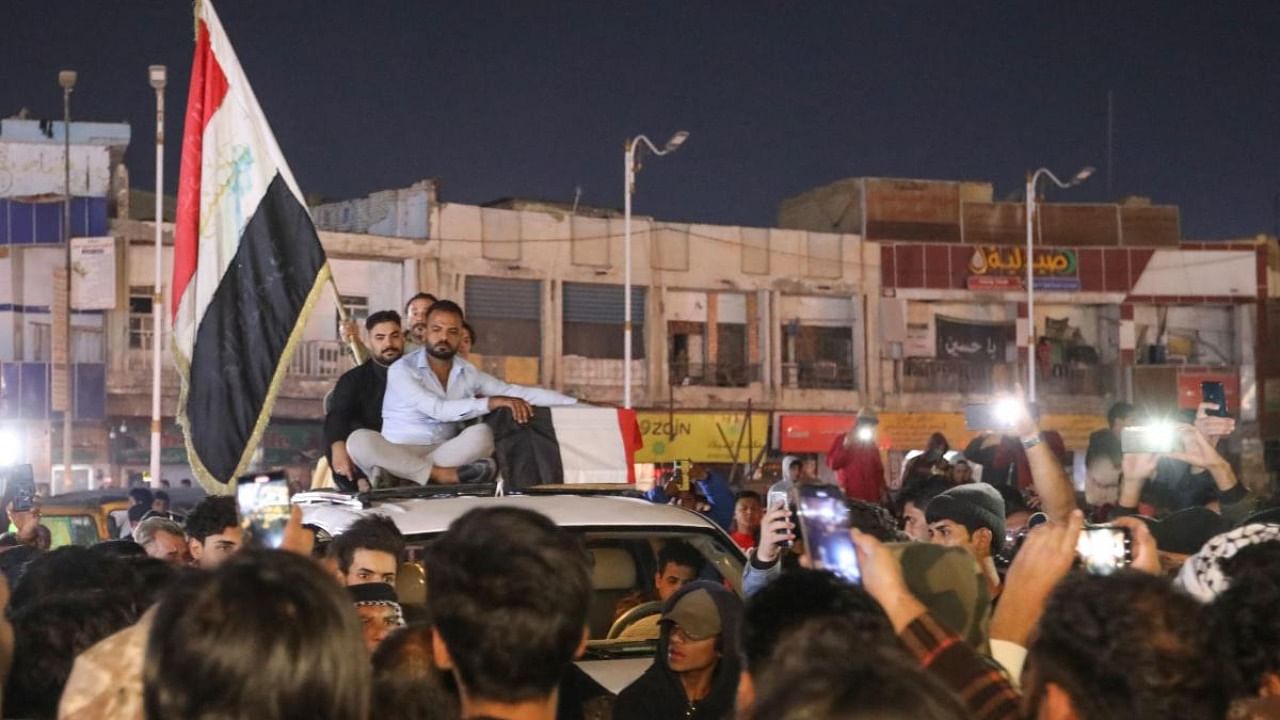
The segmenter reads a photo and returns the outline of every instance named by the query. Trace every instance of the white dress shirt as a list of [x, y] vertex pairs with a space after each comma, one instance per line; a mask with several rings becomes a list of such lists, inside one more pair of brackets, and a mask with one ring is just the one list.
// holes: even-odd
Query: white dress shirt
[[461, 431], [461, 422], [488, 414], [488, 398], [499, 396], [517, 397], [535, 406], [556, 406], [577, 404], [576, 399], [551, 390], [513, 385], [482, 372], [459, 355], [453, 358], [446, 391], [428, 364], [426, 349], [422, 348], [404, 356], [389, 368], [382, 409], [382, 434], [389, 442], [405, 444], [436, 445], [451, 439]]

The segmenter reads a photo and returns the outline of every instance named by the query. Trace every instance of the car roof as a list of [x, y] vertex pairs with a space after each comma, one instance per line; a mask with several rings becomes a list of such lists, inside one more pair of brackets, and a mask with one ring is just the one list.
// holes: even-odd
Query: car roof
[[694, 512], [673, 506], [653, 503], [644, 499], [608, 496], [546, 495], [509, 495], [501, 497], [483, 497], [467, 496], [436, 498], [415, 498], [378, 502], [372, 508], [360, 509], [338, 505], [303, 505], [304, 522], [318, 526], [332, 535], [339, 535], [354, 521], [367, 514], [380, 514], [391, 518], [406, 536], [434, 534], [444, 532], [453, 521], [470, 510], [478, 508], [507, 507], [523, 508], [541, 513], [561, 527], [629, 527], [720, 530], [713, 522]]

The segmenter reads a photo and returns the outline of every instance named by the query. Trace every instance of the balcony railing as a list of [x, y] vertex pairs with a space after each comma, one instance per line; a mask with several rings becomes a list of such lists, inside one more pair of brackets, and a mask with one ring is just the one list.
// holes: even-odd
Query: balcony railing
[[[347, 346], [341, 342], [317, 340], [300, 342], [290, 362], [288, 372], [290, 377], [305, 379], [336, 379], [343, 373], [352, 368], [354, 364]], [[119, 369], [132, 372], [149, 371], [152, 366], [153, 352], [149, 349], [130, 348], [118, 356]], [[162, 353], [162, 361], [167, 369], [172, 366], [170, 351], [166, 348]], [[165, 342], [169, 341], [166, 334]]]
[[683, 386], [746, 387], [751, 383], [760, 381], [761, 369], [760, 365], [728, 364], [708, 364], [673, 361], [669, 363], [669, 380], [672, 385]]
[[983, 363], [927, 358], [905, 358], [902, 363], [900, 390], [905, 393], [942, 393], [968, 395], [980, 395], [1012, 389], [1017, 379], [1017, 365], [1010, 363]]
[[812, 362], [782, 363], [783, 386], [788, 388], [850, 390], [856, 389], [856, 368], [851, 364], [828, 361], [810, 361]]
[[[902, 363], [900, 388], [903, 393], [940, 393], [970, 395], [988, 395], [994, 393], [1012, 391], [1016, 383], [1021, 382], [1025, 385], [1026, 370], [1024, 365], [1013, 363], [984, 363], [926, 358], [906, 358]], [[1055, 395], [1079, 395], [1100, 396], [1113, 391], [1114, 366], [1108, 365], [1060, 364], [1037, 367], [1037, 385], [1040, 392]]]

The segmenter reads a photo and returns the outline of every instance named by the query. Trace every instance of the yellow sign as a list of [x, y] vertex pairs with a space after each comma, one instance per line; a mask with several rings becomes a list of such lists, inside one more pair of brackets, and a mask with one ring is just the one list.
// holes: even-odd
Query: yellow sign
[[751, 462], [768, 441], [768, 414], [757, 412], [752, 414], [749, 431], [745, 413], [706, 413], [643, 411], [636, 413], [645, 446], [638, 450], [635, 457], [636, 463], [659, 463], [683, 460], [714, 463], [731, 463], [736, 460], [743, 463]]
[[[895, 450], [924, 449], [927, 445], [929, 436], [934, 432], [941, 432], [954, 450], [962, 450], [977, 433], [967, 427], [963, 413], [908, 412], [886, 412], [880, 414], [878, 432], [882, 446]], [[1083, 452], [1087, 448], [1089, 435], [1094, 431], [1106, 427], [1106, 417], [1083, 414], [1048, 414], [1041, 418], [1041, 429], [1056, 431], [1061, 434], [1066, 448]]]

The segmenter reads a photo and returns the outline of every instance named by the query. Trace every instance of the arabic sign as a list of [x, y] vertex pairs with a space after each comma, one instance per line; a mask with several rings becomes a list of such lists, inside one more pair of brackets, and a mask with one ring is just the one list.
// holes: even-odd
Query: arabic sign
[[753, 413], [748, 431], [745, 413], [693, 413], [650, 411], [636, 413], [644, 444], [636, 453], [635, 463], [657, 463], [690, 460], [697, 462], [732, 463], [737, 450], [737, 462], [749, 463], [768, 442], [768, 413]]
[[935, 319], [936, 333], [936, 356], [940, 359], [979, 362], [1004, 362], [1007, 342], [1013, 335], [1014, 323], [1002, 322], [995, 323], [963, 320], [937, 315]]
[[[970, 289], [1015, 289], [1023, 286], [1018, 279], [1024, 277], [1026, 272], [1026, 253], [1019, 247], [977, 246], [970, 259], [968, 285]], [[1036, 289], [1053, 290], [1076, 290], [1080, 289], [1078, 258], [1075, 249], [1043, 248], [1034, 250], [1032, 267]]]

